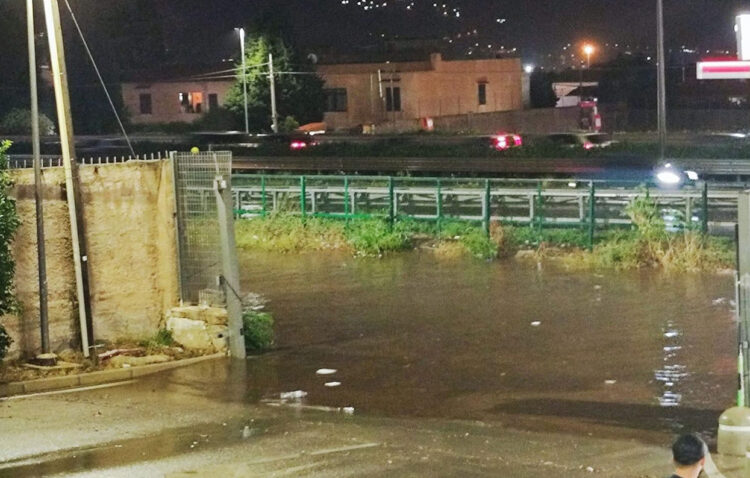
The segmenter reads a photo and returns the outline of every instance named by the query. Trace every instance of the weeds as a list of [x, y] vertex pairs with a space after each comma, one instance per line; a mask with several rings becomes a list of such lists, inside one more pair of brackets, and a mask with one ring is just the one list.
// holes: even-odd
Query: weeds
[[273, 318], [271, 314], [263, 312], [259, 312], [248, 309], [243, 314], [243, 322], [245, 346], [248, 352], [261, 352], [269, 349], [274, 345]]
[[532, 250], [537, 261], [552, 259], [574, 269], [613, 269], [618, 270], [655, 267], [673, 271], [714, 270], [733, 266], [733, 241], [707, 237], [695, 231], [668, 232], [658, 206], [647, 194], [635, 199], [626, 210], [634, 226], [631, 230], [615, 229], [598, 233], [593, 250], [588, 252], [588, 231], [582, 228], [553, 228], [547, 229], [507, 226], [496, 223], [491, 224], [489, 237], [478, 222], [456, 221], [445, 220], [439, 223], [411, 220], [398, 220], [391, 226], [387, 220], [378, 218], [341, 220], [316, 218], [303, 218], [289, 214], [277, 214], [261, 219], [239, 220], [236, 227], [238, 247], [268, 251], [291, 252], [332, 249], [368, 256], [377, 256], [390, 252], [407, 250], [419, 243], [427, 243], [439, 258], [472, 257], [485, 260], [514, 255], [518, 250]]
[[140, 342], [139, 345], [148, 349], [158, 349], [164, 347], [169, 347], [175, 344], [175, 342], [171, 331], [166, 329], [159, 329], [156, 334], [152, 337], [146, 340]]

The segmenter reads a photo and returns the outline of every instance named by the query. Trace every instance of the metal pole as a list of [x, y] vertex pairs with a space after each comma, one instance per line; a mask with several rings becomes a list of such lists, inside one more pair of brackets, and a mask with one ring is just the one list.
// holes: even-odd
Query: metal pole
[[438, 178], [436, 181], [436, 208], [437, 228], [439, 233], [441, 228], [442, 216], [443, 215], [442, 208], [442, 189], [441, 180]]
[[242, 65], [243, 88], [244, 106], [244, 111], [245, 133], [249, 135], [248, 105], [247, 92], [247, 71], [246, 67], [245, 46], [245, 31], [243, 27], [239, 29], [240, 34]]
[[488, 236], [490, 235], [490, 227], [491, 213], [490, 209], [491, 205], [490, 182], [488, 178], [485, 181], [484, 206], [484, 216], [483, 220], [485, 231]]
[[262, 207], [261, 214], [264, 218], [267, 214], [267, 209], [266, 186], [266, 179], [265, 175], [261, 177], [261, 201]]
[[82, 352], [85, 357], [89, 357], [89, 339], [93, 337], [89, 291], [86, 247], [82, 205], [79, 200], [79, 186], [78, 182], [73, 131], [61, 25], [57, 0], [44, 0], [47, 34], [49, 40], [50, 56], [61, 144], [61, 150], [64, 164], [66, 183], [66, 190], [71, 228], [71, 235], [76, 284]]
[[33, 0], [27, 0], [27, 17], [29, 68], [31, 103], [31, 123], [35, 184], [36, 227], [38, 268], [39, 298], [40, 326], [42, 354], [46, 354], [50, 352], [48, 316], [48, 293], [46, 267], [45, 241], [43, 211], [43, 195], [41, 175], [40, 140], [38, 102], [36, 66], [34, 17]]
[[389, 201], [389, 223], [392, 228], [394, 223], [395, 218], [394, 191], [394, 179], [391, 175], [388, 179]]
[[222, 285], [224, 289], [229, 323], [229, 350], [232, 358], [245, 359], [246, 355], [243, 326], [241, 298], [239, 296], [240, 290], [239, 274], [234, 231], [234, 224], [232, 210], [231, 179], [227, 179], [223, 176], [217, 175], [214, 181], [214, 191], [216, 200], [219, 223], [222, 254]]
[[708, 232], [709, 211], [708, 194], [708, 183], [704, 181], [702, 190], [702, 194], [703, 212], [702, 217], [701, 230], [703, 234], [707, 234]]
[[658, 74], [657, 83], [658, 103], [657, 107], [658, 123], [659, 151], [659, 158], [663, 160], [665, 158], [666, 140], [666, 92], [665, 69], [664, 25], [663, 0], [657, 0], [657, 50]]
[[300, 192], [301, 190], [300, 198], [300, 202], [301, 214], [304, 219], [306, 215], [306, 178], [303, 174], [300, 178]]
[[278, 133], [278, 121], [276, 100], [275, 81], [273, 61], [273, 57], [271, 53], [269, 53], [269, 70], [270, 92], [271, 98], [272, 120], [272, 129], [274, 133]]
[[596, 221], [595, 200], [596, 202], [595, 193], [595, 186], [593, 182], [590, 182], [589, 199], [589, 220], [588, 243], [588, 249], [593, 250], [594, 237], [595, 231]]

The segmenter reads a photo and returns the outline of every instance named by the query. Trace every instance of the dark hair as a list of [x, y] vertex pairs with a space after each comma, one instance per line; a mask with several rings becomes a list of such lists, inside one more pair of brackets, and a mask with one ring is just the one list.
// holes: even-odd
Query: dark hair
[[697, 436], [693, 434], [686, 434], [677, 438], [672, 447], [673, 457], [675, 463], [681, 466], [692, 466], [701, 460], [704, 456], [704, 442]]

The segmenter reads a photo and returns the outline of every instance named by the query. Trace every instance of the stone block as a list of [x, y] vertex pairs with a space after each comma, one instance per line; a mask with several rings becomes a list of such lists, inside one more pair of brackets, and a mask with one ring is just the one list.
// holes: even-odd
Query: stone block
[[170, 317], [167, 321], [167, 330], [171, 331], [174, 340], [186, 349], [201, 350], [209, 350], [213, 348], [213, 343], [208, 331], [206, 322], [182, 317]]
[[122, 355], [111, 358], [111, 363], [115, 368], [131, 367], [135, 367], [159, 363], [163, 363], [171, 361], [173, 357], [161, 354], [149, 355], [141, 357], [126, 356]]
[[225, 308], [202, 306], [184, 306], [172, 308], [168, 314], [169, 318], [184, 318], [192, 320], [200, 320], [212, 325], [226, 325], [228, 322], [228, 314]]
[[225, 352], [228, 348], [228, 327], [225, 325], [209, 325], [207, 328], [210, 335], [213, 346], [215, 350], [219, 352]]
[[33, 393], [66, 388], [77, 386], [79, 385], [79, 375], [70, 375], [68, 376], [63, 376], [46, 378], [24, 382], [24, 393]]

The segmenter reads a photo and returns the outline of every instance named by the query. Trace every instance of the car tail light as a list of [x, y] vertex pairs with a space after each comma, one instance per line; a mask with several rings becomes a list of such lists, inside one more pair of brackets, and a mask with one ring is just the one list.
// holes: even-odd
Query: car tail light
[[307, 147], [307, 143], [303, 141], [292, 141], [290, 145], [291, 149], [296, 150], [303, 149]]
[[522, 144], [522, 140], [521, 136], [517, 135], [513, 135], [514, 145], [517, 146], [521, 146]]
[[501, 136], [496, 138], [495, 145], [496, 149], [501, 150], [507, 149], [508, 145], [507, 140], [505, 136]]
[[583, 145], [583, 147], [585, 150], [589, 150], [593, 148], [594, 148], [594, 144], [590, 142], [585, 142]]

